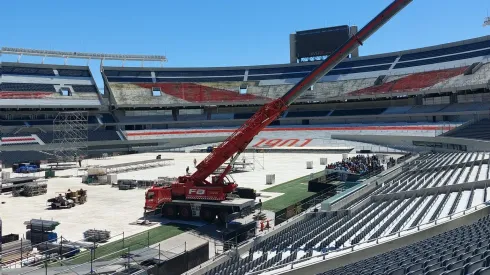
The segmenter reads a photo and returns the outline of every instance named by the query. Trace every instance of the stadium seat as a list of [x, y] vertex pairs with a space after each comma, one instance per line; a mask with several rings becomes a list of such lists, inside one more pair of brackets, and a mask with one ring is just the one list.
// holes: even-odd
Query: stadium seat
[[390, 93], [407, 92], [418, 91], [433, 86], [438, 83], [461, 74], [465, 71], [467, 67], [459, 67], [461, 68], [438, 70], [427, 72], [410, 74], [404, 77], [398, 78], [391, 81], [389, 80], [381, 85], [369, 87], [367, 88], [355, 91], [349, 93], [349, 95], [356, 95], [379, 94]]

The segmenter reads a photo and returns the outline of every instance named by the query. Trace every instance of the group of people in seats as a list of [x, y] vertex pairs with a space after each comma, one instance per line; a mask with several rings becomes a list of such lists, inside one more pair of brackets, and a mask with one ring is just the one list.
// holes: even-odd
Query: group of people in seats
[[340, 170], [356, 174], [363, 175], [380, 169], [383, 170], [384, 168], [380, 161], [378, 157], [374, 155], [372, 156], [356, 155], [358, 156], [351, 157], [338, 162], [327, 165], [326, 169]]
[[387, 167], [388, 169], [396, 165], [396, 160], [392, 157], [390, 157], [387, 162]]

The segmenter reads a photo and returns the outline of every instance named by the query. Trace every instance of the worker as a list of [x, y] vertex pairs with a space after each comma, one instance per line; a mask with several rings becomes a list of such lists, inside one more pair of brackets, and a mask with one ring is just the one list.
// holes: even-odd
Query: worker
[[186, 170], [186, 174], [189, 174], [189, 166], [187, 166]]
[[197, 165], [197, 161], [195, 157], [193, 163], [194, 163], [194, 167], [198, 166]]

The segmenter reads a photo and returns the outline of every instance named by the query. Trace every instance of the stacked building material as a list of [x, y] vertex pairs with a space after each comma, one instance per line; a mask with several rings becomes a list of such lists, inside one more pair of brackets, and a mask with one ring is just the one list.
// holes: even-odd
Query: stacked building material
[[80, 252], [80, 248], [76, 246], [70, 244], [60, 243], [46, 243], [37, 247], [38, 251], [40, 251], [46, 254], [46, 255], [56, 253], [60, 254], [60, 253], [66, 258], [71, 257], [79, 253]]
[[128, 190], [137, 188], [138, 185], [136, 180], [119, 180], [117, 181], [117, 185], [119, 189], [120, 190]]
[[110, 237], [110, 231], [102, 230], [91, 229], [84, 232], [84, 237], [85, 241], [94, 242], [102, 242], [107, 241]]
[[37, 244], [45, 242], [56, 242], [58, 238], [58, 236], [56, 232], [41, 232], [29, 230], [26, 233], [26, 238], [32, 242], [33, 244]]
[[25, 184], [22, 193], [21, 191], [21, 195], [28, 197], [36, 196], [46, 194], [47, 192], [47, 184], [44, 182], [32, 182], [34, 183], [29, 183]]
[[25, 222], [26, 226], [26, 229], [30, 229], [26, 233], [26, 238], [31, 241], [32, 244], [38, 244], [44, 242], [55, 242], [57, 239], [57, 235], [54, 231], [60, 222], [35, 219], [31, 219], [33, 220]]
[[21, 258], [26, 256], [32, 249], [31, 242], [27, 240], [16, 240], [11, 242], [5, 243], [2, 244], [2, 248], [3, 250], [1, 254], [0, 255], [0, 264], [6, 265], [7, 264], [19, 261]]

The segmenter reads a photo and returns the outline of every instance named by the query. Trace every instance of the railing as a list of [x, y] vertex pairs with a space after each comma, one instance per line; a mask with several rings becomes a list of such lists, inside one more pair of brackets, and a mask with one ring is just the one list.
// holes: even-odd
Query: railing
[[[488, 204], [485, 202], [468, 209], [454, 213], [448, 216], [431, 221], [424, 224], [420, 224], [415, 227], [413, 227], [395, 232], [373, 240], [370, 240], [350, 246], [344, 246], [343, 248], [324, 253], [314, 256], [295, 261], [291, 263], [285, 264], [262, 270], [250, 273], [248, 275], [262, 274], [260, 273], [278, 271], [278, 269], [289, 267], [289, 269], [299, 268], [298, 264], [305, 263], [303, 266], [326, 260], [328, 255], [332, 253], [336, 253], [332, 257], [328, 257], [329, 260], [355, 251], [360, 246], [362, 246], [361, 250], [364, 249], [373, 247], [381, 243], [389, 242], [392, 239], [401, 237], [433, 227], [443, 222], [449, 221], [455, 218], [461, 217], [469, 213], [475, 212], [476, 210], [488, 207]], [[310, 263], [306, 263], [307, 261], [313, 261]], [[276, 273], [268, 273], [272, 275]], [[314, 262], [313, 260], [319, 260]], [[282, 272], [286, 270], [281, 270]]]
[[[88, 244], [84, 239], [73, 242], [68, 242], [61, 236], [54, 241], [60, 241], [60, 243], [43, 242], [39, 244], [28, 246], [32, 248], [42, 247], [42, 245], [58, 245], [55, 247], [47, 250], [41, 253], [40, 257], [34, 257], [30, 256], [23, 258], [26, 253], [14, 250], [3, 253], [2, 257], [10, 255], [20, 254], [20, 258], [13, 259], [11, 264], [5, 265], [5, 267], [13, 268], [24, 267], [33, 267], [40, 264], [45, 265], [20, 274], [27, 274], [42, 269], [46, 269], [57, 266], [71, 266], [67, 269], [72, 269], [77, 267], [89, 265], [93, 266], [93, 262], [99, 262], [103, 259], [111, 260], [111, 256], [120, 261], [122, 255], [136, 249], [140, 250], [144, 249], [145, 251], [158, 248], [158, 255], [162, 255], [163, 252], [177, 249], [182, 246], [183, 251], [177, 253], [174, 251], [171, 252], [178, 254], [186, 251], [186, 243], [179, 245], [168, 250], [161, 250], [159, 243], [155, 245], [150, 245], [150, 230], [148, 230], [125, 238], [124, 232], [103, 240], [105, 245], [98, 246], [96, 242]], [[64, 253], [55, 258], [44, 256], [51, 254], [48, 252], [58, 253], [64, 244], [79, 248], [85, 246], [86, 250], [78, 254], [74, 257], [64, 259], [62, 258], [71, 255], [72, 251]], [[103, 250], [109, 245], [117, 244], [118, 241], [122, 248], [115, 250], [115, 248], [109, 249], [108, 253], [102, 255], [96, 258], [97, 251]], [[31, 263], [23, 264], [27, 261], [35, 260]], [[87, 257], [87, 261], [83, 260]], [[86, 245], [81, 245], [85, 242]], [[21, 249], [25, 249], [23, 246]], [[76, 262], [83, 261], [80, 263]]]

